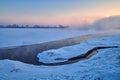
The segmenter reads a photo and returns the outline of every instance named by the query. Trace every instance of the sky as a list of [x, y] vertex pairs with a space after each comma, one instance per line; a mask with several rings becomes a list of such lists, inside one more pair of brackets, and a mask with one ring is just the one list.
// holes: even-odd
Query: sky
[[50, 25], [60, 25], [58, 24], [67, 25], [78, 25], [86, 23], [91, 23], [100, 18], [105, 17], [117, 15], [120, 15], [120, 0], [0, 0], [0, 24], [33, 24]]

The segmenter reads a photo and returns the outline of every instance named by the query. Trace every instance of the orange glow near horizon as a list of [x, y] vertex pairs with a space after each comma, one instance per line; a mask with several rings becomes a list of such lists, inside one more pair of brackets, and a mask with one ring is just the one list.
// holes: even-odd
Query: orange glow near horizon
[[66, 16], [58, 17], [60, 16], [53, 18], [55, 17], [51, 18], [52, 17], [45, 19], [47, 18], [40, 18], [42, 17], [38, 18], [40, 17], [36, 18], [28, 18], [30, 17], [26, 18], [20, 18], [14, 19], [16, 18], [12, 19], [8, 19], [4, 21], [7, 21], [14, 24], [14, 23], [21, 24], [40, 24], [45, 25], [43, 24], [50, 25], [60, 25], [58, 24], [67, 25], [80, 25], [85, 23], [90, 24], [91, 24], [97, 20], [105, 17], [113, 16], [120, 15], [118, 14], [109, 13], [109, 14], [100, 15], [98, 16], [94, 15], [93, 17], [93, 15], [89, 16], [83, 16], [85, 15], [81, 16], [77, 15], [73, 16], [69, 17], [71, 16]]
[[[28, 1], [21, 0], [20, 2], [16, 2], [16, 0], [12, 0], [8, 1], [9, 0], [3, 0], [0, 4], [0, 13], [1, 11], [0, 18], [0, 23], [5, 22], [5, 23], [16, 24], [32, 24], [49, 25], [60, 25], [58, 24], [67, 25], [80, 25], [86, 23], [91, 24], [98, 19], [111, 16], [120, 15], [120, 2], [119, 0], [113, 1], [115, 0], [102, 0], [96, 1], [98, 0], [91, 0], [93, 1], [87, 0], [83, 1], [79, 0], [74, 1], [70, 0], [62, 0], [59, 2], [55, 0], [52, 1], [54, 2], [50, 2], [49, 0], [44, 1], [36, 0], [36, 2], [33, 0], [26, 2]], [[21, 6], [22, 5], [24, 6]]]

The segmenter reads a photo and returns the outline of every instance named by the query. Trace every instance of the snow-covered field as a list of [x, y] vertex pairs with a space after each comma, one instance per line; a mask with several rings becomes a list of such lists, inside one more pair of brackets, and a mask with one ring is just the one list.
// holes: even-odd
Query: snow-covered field
[[25, 29], [27, 28], [21, 29], [7, 28], [3, 29], [5, 28], [1, 28], [0, 31], [0, 47], [16, 46], [21, 45], [25, 45], [34, 44], [41, 43], [49, 41], [52, 41], [59, 40], [72, 37], [83, 35], [90, 34], [99, 33], [103, 31], [99, 31], [91, 30], [86, 31], [71, 29]]
[[111, 37], [106, 37], [104, 38], [98, 38], [89, 40], [82, 42], [79, 44], [67, 47], [63, 47], [59, 49], [54, 49], [45, 51], [39, 54], [38, 53], [38, 57], [40, 61], [41, 62], [48, 63], [63, 62], [68, 60], [68, 59], [76, 56], [79, 55], [86, 53], [86, 52], [95, 47], [100, 47], [111, 46], [115, 46], [120, 45], [120, 42], [116, 40], [116, 42], [111, 40]]
[[[120, 59], [118, 59], [118, 56], [120, 56], [120, 39], [120, 35], [114, 35], [114, 36], [99, 38], [89, 40], [81, 42], [80, 44], [75, 45], [54, 50], [45, 51], [37, 56], [44, 62], [48, 61], [53, 62], [55, 61], [51, 60], [52, 58], [45, 53], [50, 52], [52, 52], [57, 53], [53, 56], [58, 57], [70, 57], [82, 54], [87, 50], [93, 48], [91, 47], [100, 46], [104, 46], [108, 45], [112, 46], [115, 45], [119, 46], [119, 48], [112, 48], [99, 50], [97, 54], [88, 59], [80, 61], [76, 63], [66, 65], [58, 66], [43, 66], [45, 65], [38, 66], [27, 64], [18, 61], [6, 60], [0, 60], [0, 80], [120, 80]], [[46, 60], [44, 60], [44, 55], [46, 55], [48, 59]]]

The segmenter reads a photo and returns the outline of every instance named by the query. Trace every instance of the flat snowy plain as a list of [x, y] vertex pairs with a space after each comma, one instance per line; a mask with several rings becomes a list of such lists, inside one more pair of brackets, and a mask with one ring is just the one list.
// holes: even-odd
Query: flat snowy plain
[[[42, 55], [43, 56], [42, 59], [43, 62], [54, 62], [51, 58], [49, 59], [43, 59], [45, 58], [44, 55], [45, 55], [49, 58], [46, 53], [50, 51], [51, 53], [51, 51], [55, 53], [55, 57], [70, 57], [82, 54], [87, 50], [93, 48], [91, 47], [100, 46], [119, 46], [118, 48], [113, 48], [98, 50], [98, 53], [88, 59], [80, 61], [76, 63], [66, 65], [56, 66], [43, 66], [45, 65], [37, 66], [33, 65], [24, 63], [18, 61], [8, 60], [0, 60], [0, 80], [120, 80], [120, 39], [120, 35], [114, 35], [112, 36], [99, 38], [87, 40], [82, 42], [79, 44], [71, 46], [65, 47], [58, 49], [51, 50], [45, 51], [38, 55], [38, 56], [40, 60]], [[37, 34], [39, 33], [39, 29], [38, 32], [37, 32], [33, 30], [33, 33], [27, 33], [28, 31], [19, 32], [19, 36], [16, 36], [15, 39], [10, 37], [13, 37], [11, 36], [7, 37], [8, 36], [4, 36], [1, 37], [2, 41], [0, 40], [1, 41], [0, 44], [2, 44], [2, 46], [0, 47], [18, 45], [27, 44], [22, 42], [27, 41], [24, 39], [28, 39], [27, 43], [29, 44], [34, 43], [35, 36], [34, 38], [35, 33], [38, 35], [36, 35], [37, 37], [35, 38], [39, 38], [38, 42], [41, 39], [43, 39], [41, 42], [43, 41], [43, 43], [45, 38], [44, 39], [40, 37], [40, 35], [42, 36], [43, 34], [40, 30], [40, 33], [42, 34]], [[74, 31], [72, 32], [68, 30], [68, 33], [66, 31], [66, 37], [63, 37], [63, 34], [65, 34], [61, 31], [62, 32], [61, 37], [62, 38], [56, 38], [57, 37], [59, 37], [59, 35], [54, 33], [54, 34], [49, 34], [47, 33], [48, 31], [45, 32], [43, 37], [47, 36], [48, 35], [48, 36], [47, 39], [48, 39], [51, 37], [49, 35], [53, 35], [51, 36], [55, 38], [52, 38], [52, 40], [59, 39], [76, 36], [80, 35], [81, 31], [78, 35], [78, 31], [73, 34]], [[12, 31], [8, 31], [6, 35], [18, 35], [16, 29], [16, 33]], [[3, 40], [4, 42], [5, 37], [6, 37], [6, 41], [12, 39], [13, 43], [11, 42], [1, 43]], [[18, 41], [17, 40], [17, 37], [18, 37], [18, 40], [20, 36], [23, 37], [23, 41], [21, 38], [21, 42]], [[0, 33], [4, 34], [5, 33], [4, 30], [2, 31], [0, 31]], [[31, 38], [27, 38], [24, 36], [29, 35], [29, 37]], [[29, 42], [29, 39], [31, 40], [32, 39], [34, 41]], [[55, 30], [53, 30], [53, 32], [56, 31], [57, 34], [57, 31]], [[27, 35], [22, 35], [20, 34], [25, 34], [24, 33]], [[94, 32], [93, 30], [92, 34]], [[71, 34], [68, 34], [69, 32]], [[18, 42], [16, 42], [15, 41], [16, 40]], [[43, 31], [44, 33], [44, 30]], [[70, 36], [67, 36], [68, 35]], [[57, 55], [58, 54], [60, 55]]]
[[51, 41], [59, 40], [72, 37], [84, 35], [98, 33], [105, 32], [103, 31], [90, 30], [86, 31], [69, 29], [35, 29], [29, 28], [31, 29], [23, 28], [18, 29], [14, 28], [0, 28], [0, 47], [16, 46], [23, 45], [35, 44], [40, 43]]

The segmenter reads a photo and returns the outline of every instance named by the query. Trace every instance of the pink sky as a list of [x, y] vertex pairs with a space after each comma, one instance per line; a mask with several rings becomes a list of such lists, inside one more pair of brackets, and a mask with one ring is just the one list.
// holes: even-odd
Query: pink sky
[[117, 15], [120, 15], [120, 0], [83, 0], [59, 0], [61, 1], [54, 0], [48, 1], [50, 0], [22, 0], [18, 1], [14, 0], [1, 0], [0, 3], [0, 23], [6, 24], [4, 23], [13, 24], [34, 24], [51, 25], [57, 25], [61, 24], [66, 25], [79, 25], [85, 23], [92, 23], [96, 20], [100, 18]]

